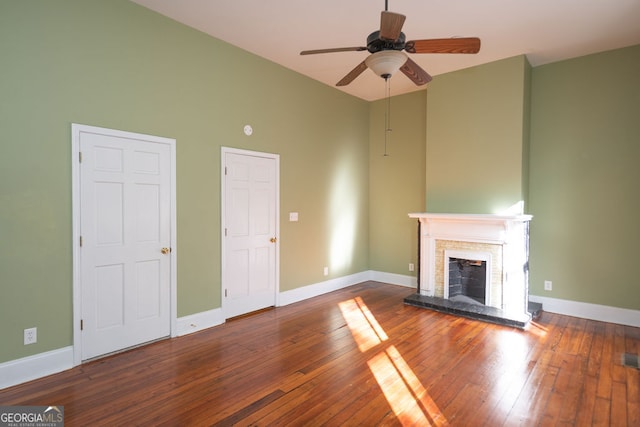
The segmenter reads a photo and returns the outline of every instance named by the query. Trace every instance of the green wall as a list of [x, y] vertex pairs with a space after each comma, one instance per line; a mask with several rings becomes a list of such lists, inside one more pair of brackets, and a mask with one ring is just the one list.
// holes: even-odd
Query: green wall
[[529, 88], [528, 75], [530, 66], [524, 55], [437, 76], [429, 85], [427, 102], [426, 211], [434, 213], [499, 213], [522, 201], [526, 202], [526, 174], [523, 168], [523, 160], [527, 146], [526, 136], [528, 128], [526, 113]]
[[[425, 183], [424, 179], [425, 161], [425, 124], [427, 91], [423, 90], [409, 94], [392, 97], [390, 103], [391, 131], [387, 138], [387, 156], [385, 156], [385, 116], [387, 108], [387, 100], [382, 100], [371, 103], [369, 123], [370, 135], [369, 164], [370, 200], [370, 213], [369, 234], [370, 238], [369, 255], [370, 269], [377, 271], [415, 276], [415, 272], [408, 272], [408, 263], [417, 264], [417, 223], [406, 215], [411, 212], [422, 212], [424, 208]], [[392, 78], [406, 78], [399, 75]]]
[[[71, 122], [177, 138], [178, 317], [220, 307], [220, 146], [225, 146], [276, 153], [281, 156], [281, 291], [327, 280], [322, 267], [330, 265], [330, 278], [368, 270], [368, 126], [369, 104], [262, 59], [126, 1], [68, 0], [1, 1], [0, 6], [0, 128], [1, 136], [0, 181], [0, 362], [72, 345]], [[331, 256], [336, 236], [342, 233], [350, 239], [339, 260]], [[38, 344], [23, 346], [23, 328], [38, 327]], [[300, 212], [300, 222], [288, 223], [288, 211]], [[247, 138], [242, 131], [244, 124], [252, 124], [255, 134]]]
[[[640, 257], [639, 193], [640, 177], [640, 45], [627, 48], [597, 54], [533, 68], [532, 77], [532, 105], [530, 164], [530, 211], [534, 216], [531, 226], [531, 294], [640, 310], [640, 285], [635, 264]], [[553, 280], [553, 292], [543, 291], [543, 280]]]

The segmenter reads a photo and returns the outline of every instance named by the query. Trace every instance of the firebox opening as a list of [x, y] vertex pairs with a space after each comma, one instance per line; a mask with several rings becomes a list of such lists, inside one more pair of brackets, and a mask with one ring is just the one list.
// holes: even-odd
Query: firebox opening
[[486, 288], [487, 262], [482, 260], [473, 260], [453, 257], [449, 259], [449, 271], [448, 296], [450, 300], [476, 304], [486, 305]]

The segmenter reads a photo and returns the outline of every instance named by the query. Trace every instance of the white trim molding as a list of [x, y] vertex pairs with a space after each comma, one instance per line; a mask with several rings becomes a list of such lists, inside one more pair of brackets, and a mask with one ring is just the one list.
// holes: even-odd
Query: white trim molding
[[291, 290], [282, 292], [279, 293], [278, 306], [284, 306], [327, 293], [344, 288], [369, 280], [371, 280], [369, 271], [358, 273], [308, 285]]
[[369, 270], [358, 273], [308, 285], [291, 290], [279, 293], [279, 306], [283, 306], [351, 286], [367, 281], [376, 281], [388, 284], [403, 286], [416, 289], [417, 285], [417, 281], [416, 277], [390, 273]]
[[529, 300], [533, 302], [541, 303], [543, 311], [592, 320], [618, 324], [636, 327], [640, 327], [640, 310], [635, 310], [582, 302], [530, 295]]
[[410, 276], [393, 273], [389, 273], [377, 271], [370, 271], [370, 276], [369, 280], [407, 287], [417, 289], [417, 278], [414, 276]]
[[0, 364], [0, 389], [5, 388], [67, 370], [74, 366], [73, 351], [73, 347], [69, 346], [58, 349], [6, 362]]
[[178, 337], [196, 332], [225, 323], [225, 319], [221, 308], [218, 308], [178, 318], [177, 325], [178, 323], [177, 332]]

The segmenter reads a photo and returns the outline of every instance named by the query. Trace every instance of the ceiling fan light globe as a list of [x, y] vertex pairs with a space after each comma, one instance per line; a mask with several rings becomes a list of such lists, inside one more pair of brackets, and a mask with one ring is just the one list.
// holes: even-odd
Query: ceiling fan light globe
[[386, 79], [391, 76], [402, 67], [407, 60], [406, 54], [397, 50], [385, 50], [371, 54], [367, 59], [366, 57], [365, 63], [369, 69], [370, 69], [377, 75]]

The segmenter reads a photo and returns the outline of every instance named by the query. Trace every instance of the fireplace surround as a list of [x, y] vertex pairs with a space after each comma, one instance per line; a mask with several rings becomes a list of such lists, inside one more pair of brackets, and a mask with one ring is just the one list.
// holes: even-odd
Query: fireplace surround
[[[474, 318], [483, 318], [474, 314], [481, 312], [493, 313], [513, 326], [526, 326], [531, 317], [528, 308], [528, 242], [530, 215], [451, 214], [433, 213], [413, 213], [408, 216], [419, 220], [419, 256], [418, 287], [416, 295], [404, 301], [409, 304], [425, 306], [419, 301], [441, 302], [448, 312], [457, 311], [450, 308], [462, 308], [462, 315], [471, 310]], [[451, 259], [461, 259], [476, 263], [484, 261], [486, 268], [486, 288], [484, 305], [470, 301], [459, 303], [449, 298], [449, 264]]]

